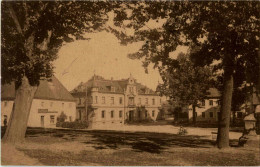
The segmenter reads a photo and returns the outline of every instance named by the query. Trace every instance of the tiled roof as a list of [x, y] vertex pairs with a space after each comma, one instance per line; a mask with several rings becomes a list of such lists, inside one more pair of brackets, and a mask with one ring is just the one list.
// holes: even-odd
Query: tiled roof
[[[84, 83], [80, 83], [76, 88], [71, 91], [71, 93], [81, 92], [85, 92], [87, 88], [88, 89], [89, 89], [93, 87], [98, 87], [99, 92], [107, 93], [111, 93], [111, 87], [113, 87], [115, 88], [115, 92], [113, 93], [124, 93], [124, 91], [127, 87], [128, 81], [128, 79], [114, 80], [107, 80], [100, 76], [93, 76], [91, 79]], [[144, 94], [149, 95], [156, 94], [154, 91], [139, 83], [135, 83], [135, 84], [137, 88], [138, 94]]]
[[[35, 94], [34, 98], [37, 99], [47, 99], [52, 100], [71, 101], [75, 101], [75, 100], [71, 94], [69, 92], [60, 82], [55, 76], [53, 76], [50, 81], [45, 80], [41, 80], [38, 88]], [[13, 100], [15, 97], [15, 86], [13, 81], [11, 84], [6, 84], [2, 86], [1, 91], [1, 97], [2, 99]]]

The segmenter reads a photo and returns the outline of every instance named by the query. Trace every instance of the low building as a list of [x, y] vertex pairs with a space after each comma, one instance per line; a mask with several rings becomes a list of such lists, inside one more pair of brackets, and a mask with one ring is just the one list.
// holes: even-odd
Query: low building
[[[220, 110], [220, 97], [221, 97], [220, 93], [217, 89], [213, 88], [211, 88], [208, 90], [208, 94], [204, 100], [200, 102], [200, 107], [196, 107], [196, 121], [198, 122], [202, 122], [215, 123], [218, 121]], [[190, 106], [183, 109], [183, 112], [187, 114], [188, 120], [192, 122], [193, 118], [193, 111], [192, 106]]]
[[[28, 127], [56, 127], [57, 117], [63, 112], [67, 117], [66, 121], [74, 121], [76, 117], [76, 107], [75, 100], [68, 91], [59, 81], [54, 75], [50, 81], [44, 80], [40, 81], [40, 83], [33, 100], [30, 112], [28, 123]], [[1, 126], [5, 125], [4, 124], [4, 120], [9, 120], [12, 110], [15, 97], [15, 87], [14, 82], [10, 84], [6, 84], [2, 86], [1, 91]]]
[[[131, 75], [128, 79], [116, 80], [107, 80], [102, 77], [94, 75], [90, 80], [85, 83], [82, 83], [74, 89], [71, 93], [77, 100], [77, 119], [83, 120], [87, 120], [92, 128], [105, 126], [120, 125], [124, 124], [126, 122], [138, 121], [147, 120], [157, 120], [158, 115], [161, 104], [161, 98], [157, 93], [143, 85], [137, 82]], [[85, 108], [83, 106], [84, 104]]]

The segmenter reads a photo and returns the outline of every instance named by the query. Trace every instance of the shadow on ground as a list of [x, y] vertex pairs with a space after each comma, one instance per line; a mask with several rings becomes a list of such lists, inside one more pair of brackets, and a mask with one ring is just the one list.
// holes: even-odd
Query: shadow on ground
[[[115, 150], [127, 148], [133, 151], [138, 152], [160, 153], [170, 148], [184, 147], [195, 148], [209, 148], [214, 147], [215, 141], [209, 139], [205, 139], [205, 136], [197, 136], [187, 135], [183, 136], [174, 134], [154, 133], [136, 132], [135, 133], [131, 132], [123, 133], [125, 132], [105, 131], [88, 131], [66, 130], [51, 129], [35, 128], [28, 128], [26, 134], [26, 138], [34, 142], [46, 142], [46, 139], [42, 140], [40, 139], [47, 136], [51, 138], [50, 142], [51, 142], [58, 138], [65, 142], [66, 141], [78, 141], [85, 144], [87, 148], [90, 146], [98, 150], [109, 149], [113, 149]], [[231, 140], [231, 146], [237, 146], [237, 140]], [[5, 130], [2, 127], [2, 137]]]

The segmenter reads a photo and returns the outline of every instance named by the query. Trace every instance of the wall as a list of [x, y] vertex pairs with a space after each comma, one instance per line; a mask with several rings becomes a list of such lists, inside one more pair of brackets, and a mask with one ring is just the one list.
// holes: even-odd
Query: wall
[[[145, 108], [148, 112], [148, 114], [147, 118], [151, 118], [152, 120], [156, 120], [159, 112], [159, 108], [161, 105], [160, 97], [155, 95], [137, 95], [136, 90], [134, 86], [134, 92], [130, 92], [128, 88], [125, 93], [126, 94], [120, 93], [103, 93], [95, 91], [92, 91], [92, 93], [88, 95], [87, 100], [88, 98], [87, 105], [91, 105], [94, 110], [95, 111], [88, 111], [88, 119], [90, 123], [91, 121], [91, 127], [93, 128], [103, 126], [115, 126], [123, 124], [129, 117], [129, 111], [134, 110], [134, 114], [136, 119], [138, 119], [138, 115], [136, 109], [136, 107], [145, 106]], [[134, 97], [134, 105], [130, 106], [129, 105], [129, 97]], [[102, 111], [105, 111], [105, 116], [103, 119], [102, 116]], [[112, 119], [111, 115], [111, 111], [115, 112], [114, 113], [114, 117]], [[111, 103], [111, 97], [115, 98], [114, 99], [114, 104]], [[122, 111], [122, 116], [120, 119], [119, 115], [119, 111]], [[146, 98], [148, 98], [148, 104], [144, 103]], [[151, 99], [155, 99], [155, 103], [153, 104]], [[103, 96], [105, 99], [105, 104], [102, 98]], [[122, 98], [122, 102], [120, 105], [120, 98]], [[139, 98], [141, 98], [141, 103], [139, 103]], [[151, 115], [154, 110], [154, 116]]]
[[[41, 116], [44, 116], [44, 127], [56, 127], [57, 117], [58, 116], [60, 115], [62, 111], [67, 115], [67, 120], [65, 121], [74, 121], [76, 117], [76, 106], [75, 102], [68, 102], [62, 101], [50, 100], [34, 99], [32, 103], [31, 109], [28, 122], [28, 126], [31, 127], [41, 127]], [[3, 115], [7, 115], [9, 121], [11, 110], [12, 112], [12, 105], [13, 101], [8, 103], [10, 103], [7, 107], [3, 107], [5, 102], [6, 101], [1, 101], [1, 110], [2, 108], [1, 115], [3, 119]], [[44, 113], [39, 113], [39, 109], [46, 109], [49, 111]], [[54, 116], [54, 121], [52, 124], [50, 121], [50, 115]], [[3, 127], [3, 120], [1, 124]]]
[[[218, 120], [218, 114], [220, 110], [219, 99], [213, 98], [215, 99], [211, 98], [213, 99], [205, 99], [205, 105], [200, 107], [196, 107], [196, 111], [197, 115], [196, 120], [198, 122], [217, 122]], [[189, 106], [189, 119], [191, 122], [193, 117], [192, 106]], [[210, 100], [214, 101], [213, 102], [213, 105], [210, 105]], [[203, 117], [203, 112], [205, 113], [205, 117]], [[214, 114], [213, 115], [211, 118], [210, 113]]]
[[[87, 104], [92, 106], [95, 110], [93, 111], [88, 111], [88, 119], [91, 123], [90, 122], [92, 128], [106, 126], [110, 126], [124, 124], [124, 112], [125, 114], [124, 105], [125, 103], [123, 94], [109, 93], [105, 93], [93, 92], [90, 94], [88, 94], [88, 99]], [[105, 111], [105, 116], [103, 119], [102, 116], [102, 111]], [[122, 111], [122, 116], [120, 119], [119, 115], [119, 111]], [[115, 112], [113, 113], [114, 117], [112, 119], [111, 116], [111, 111]], [[112, 97], [114, 98], [114, 103], [112, 104], [111, 96]], [[105, 99], [105, 102], [103, 102], [102, 97], [106, 98]], [[120, 105], [120, 98], [122, 98], [122, 102]], [[92, 98], [90, 98], [92, 95], [93, 101], [89, 100]], [[97, 97], [97, 102], [96, 99], [96, 95]]]

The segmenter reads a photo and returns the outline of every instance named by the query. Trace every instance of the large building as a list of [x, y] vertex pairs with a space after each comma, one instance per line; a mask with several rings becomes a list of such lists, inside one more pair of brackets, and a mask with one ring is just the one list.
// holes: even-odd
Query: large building
[[85, 83], [80, 83], [71, 93], [77, 100], [77, 119], [81, 120], [85, 120], [89, 122], [92, 128], [106, 126], [118, 125], [123, 124], [127, 121], [156, 120], [158, 115], [161, 104], [161, 99], [156, 92], [137, 82], [131, 75], [128, 79], [116, 80], [107, 80], [102, 77], [94, 75], [90, 80]]
[[[57, 117], [63, 112], [67, 117], [67, 121], [74, 121], [76, 117], [76, 105], [75, 100], [63, 85], [59, 81], [56, 77], [52, 76], [52, 81], [41, 80], [39, 86], [35, 94], [32, 104], [29, 117], [28, 124], [29, 127], [56, 127]], [[9, 120], [13, 105], [15, 97], [15, 87], [14, 82], [10, 84], [6, 84], [2, 86], [1, 91], [1, 125], [4, 126], [4, 120]]]

